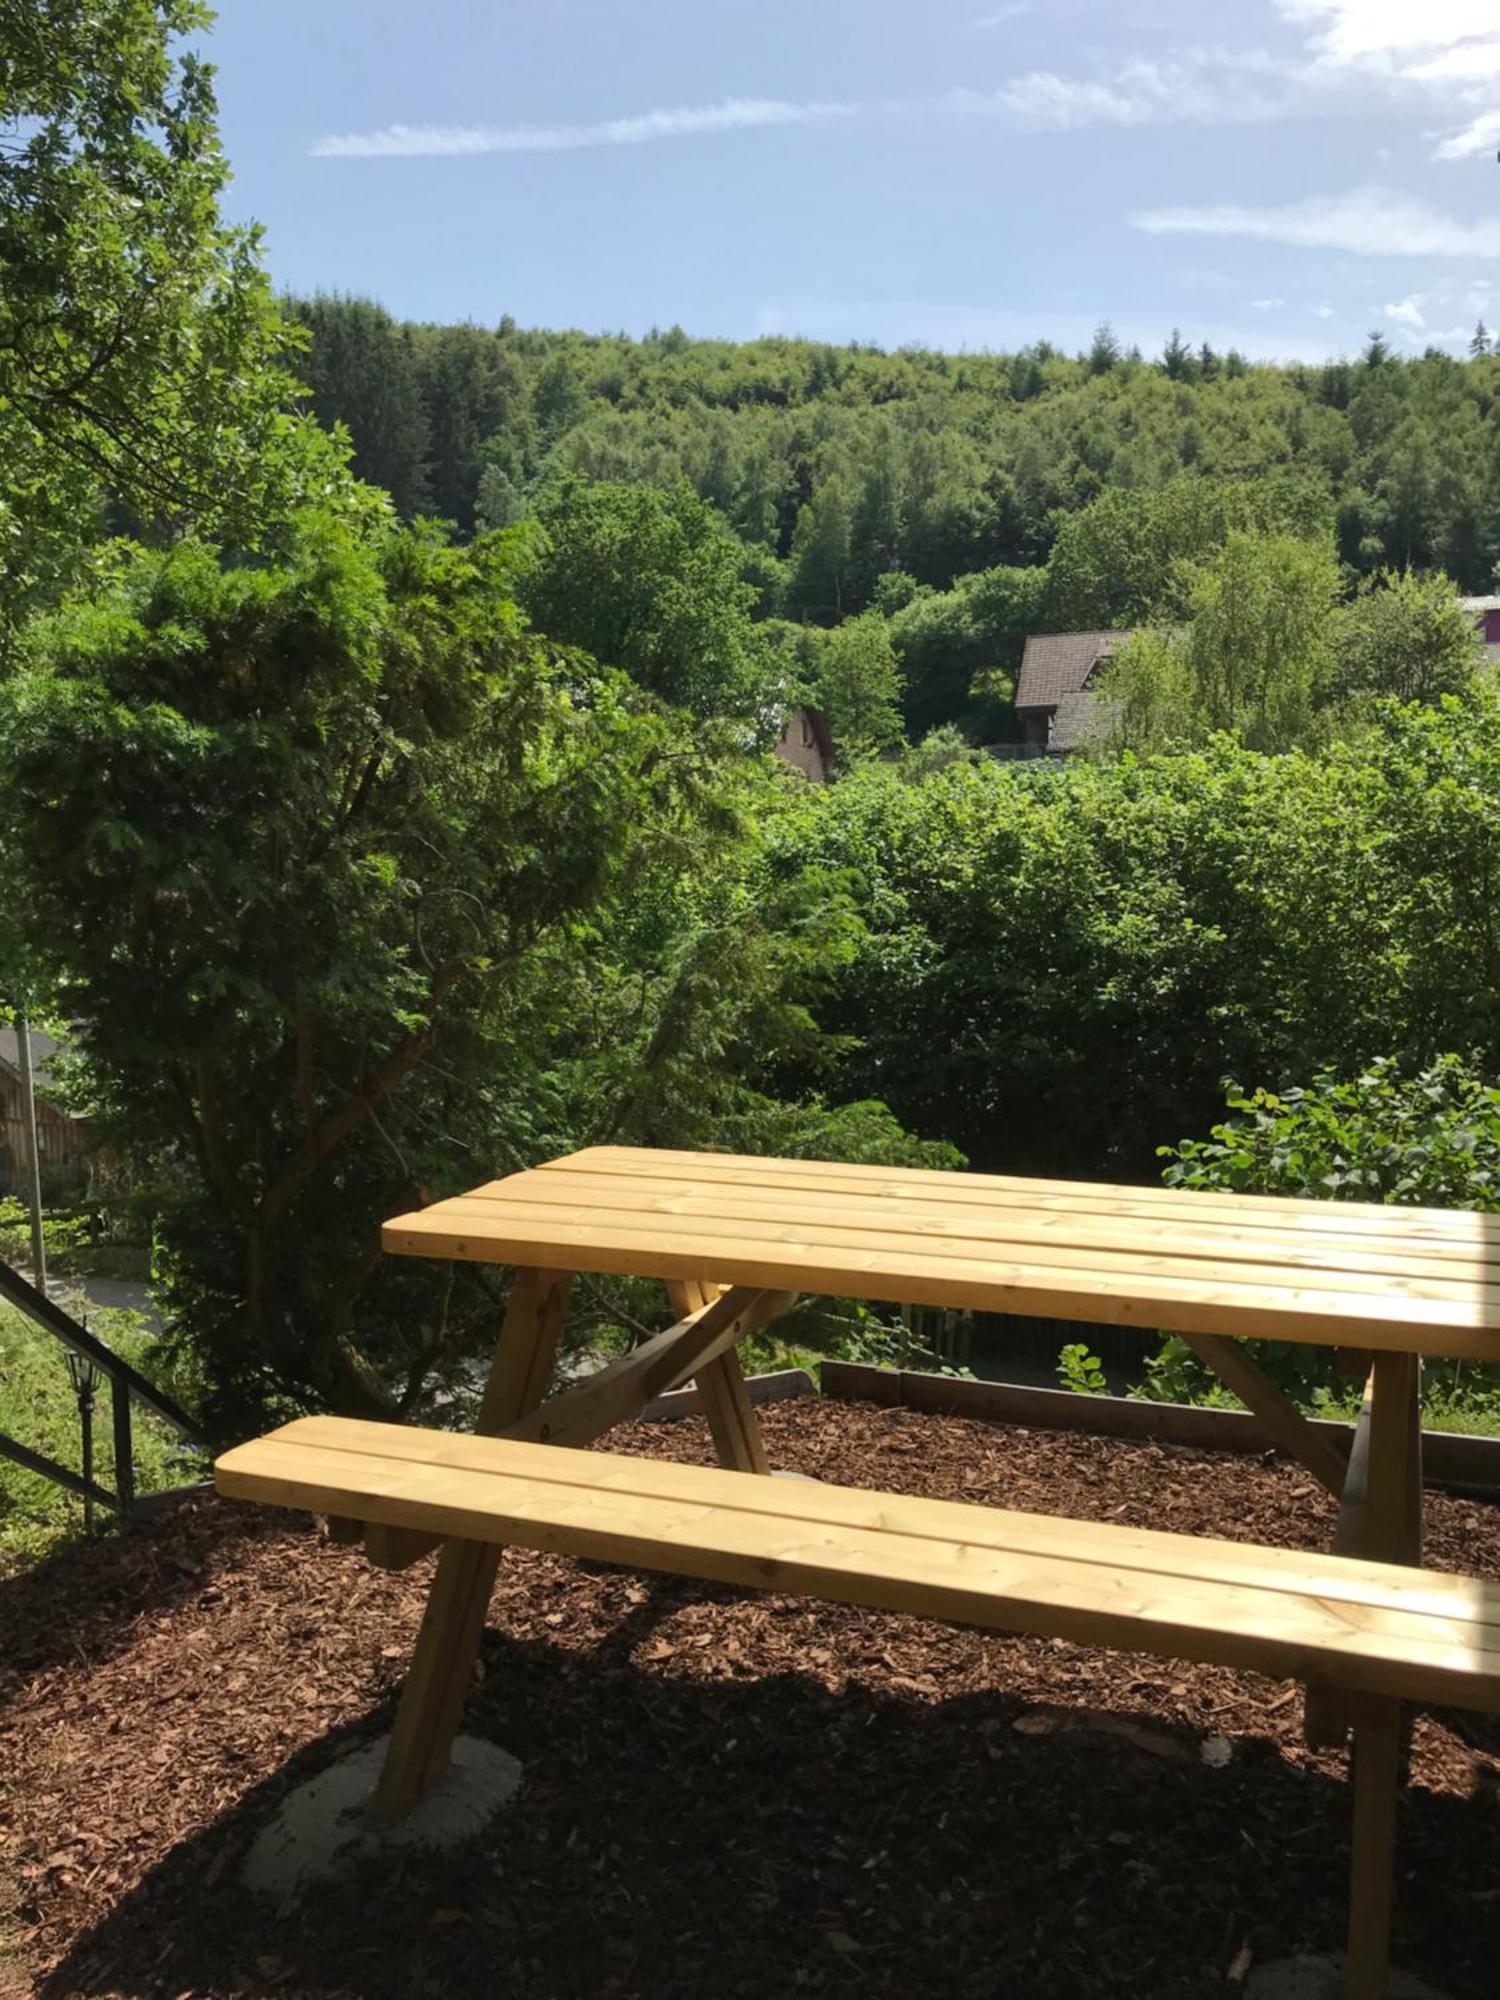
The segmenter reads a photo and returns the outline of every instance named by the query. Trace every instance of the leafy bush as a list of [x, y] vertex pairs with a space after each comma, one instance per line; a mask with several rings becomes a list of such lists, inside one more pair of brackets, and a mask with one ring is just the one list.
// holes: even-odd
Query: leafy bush
[[1403, 1075], [1392, 1058], [1377, 1058], [1351, 1080], [1321, 1073], [1306, 1089], [1231, 1091], [1226, 1104], [1235, 1117], [1214, 1127], [1209, 1139], [1163, 1148], [1165, 1181], [1173, 1186], [1496, 1211], [1500, 1206], [1500, 1091], [1457, 1056], [1448, 1053], [1413, 1075]]
[[1103, 1364], [1084, 1342], [1065, 1343], [1059, 1354], [1057, 1373], [1062, 1386], [1072, 1392], [1091, 1395], [1108, 1394], [1108, 1381]]
[[[144, 1243], [118, 1240], [98, 1213], [46, 1209], [43, 1215], [43, 1236], [49, 1274], [61, 1276], [83, 1275], [143, 1279], [149, 1275], [149, 1247]], [[0, 1197], [0, 1258], [14, 1265], [30, 1266], [32, 1251], [29, 1209], [16, 1197]]]
[[819, 866], [849, 885], [862, 923], [819, 1019], [848, 1039], [829, 1094], [880, 1098], [904, 1124], [958, 1146], [979, 1169], [1148, 1181], [1164, 1137], [1205, 1132], [1222, 1113], [1225, 1076], [1268, 1082], [1361, 1074], [1380, 1056], [1412, 1075], [1447, 1049], [1471, 1050], [1480, 1069], [1500, 1077], [1500, 707], [1482, 688], [1438, 708], [1388, 711], [1368, 737], [1320, 756], [1255, 754], [1220, 739], [1199, 753], [1083, 765], [951, 764], [914, 783], [879, 765], [794, 802], [769, 832], [781, 866]]
[[[1413, 1073], [1381, 1057], [1350, 1079], [1321, 1073], [1305, 1088], [1229, 1092], [1229, 1118], [1214, 1127], [1209, 1138], [1162, 1149], [1169, 1186], [1495, 1212], [1500, 1209], [1500, 1091], [1459, 1056], [1447, 1053]], [[1425, 1369], [1426, 1420], [1451, 1428], [1495, 1429], [1500, 1418], [1500, 1366], [1438, 1361]], [[1358, 1401], [1358, 1387], [1334, 1375], [1329, 1350], [1298, 1342], [1251, 1343], [1259, 1362], [1280, 1386], [1322, 1414], [1351, 1414]], [[1180, 1340], [1169, 1336], [1148, 1364], [1143, 1394], [1163, 1400], [1225, 1403], [1230, 1399]]]

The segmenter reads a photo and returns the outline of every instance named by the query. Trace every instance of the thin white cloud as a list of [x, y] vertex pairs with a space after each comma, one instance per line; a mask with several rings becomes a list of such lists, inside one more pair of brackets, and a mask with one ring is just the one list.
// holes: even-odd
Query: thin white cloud
[[1114, 71], [1073, 74], [1036, 70], [1011, 78], [989, 100], [1030, 129], [1070, 130], [1103, 125], [1124, 126], [1255, 122], [1371, 111], [1372, 107], [1420, 106], [1446, 124], [1468, 121], [1439, 142], [1435, 158], [1466, 158], [1493, 143], [1497, 118], [1485, 98], [1500, 74], [1500, 17], [1496, 0], [1427, 0], [1418, 8], [1403, 0], [1274, 0], [1281, 18], [1307, 31], [1302, 53], [1289, 57], [1258, 48], [1176, 50], [1154, 60], [1137, 59]]
[[373, 132], [323, 135], [312, 147], [314, 156], [334, 158], [427, 157], [547, 153], [647, 143], [663, 139], [761, 128], [816, 124], [854, 117], [862, 107], [847, 104], [736, 98], [708, 106], [666, 109], [589, 124], [555, 125], [472, 126], [395, 124]]
[[1480, 85], [1500, 75], [1500, 32], [1481, 41], [1464, 41], [1411, 68], [1406, 74], [1416, 81], [1433, 85], [1451, 83]]
[[1028, 129], [1069, 130], [1103, 124], [1126, 126], [1195, 123], [1261, 122], [1286, 116], [1292, 107], [1287, 85], [1295, 79], [1287, 65], [1257, 50], [1228, 54], [1196, 50], [1161, 61], [1137, 59], [1102, 77], [1070, 77], [1051, 71], [1032, 71], [1012, 78], [989, 94], [971, 94], [973, 103], [1007, 113]]
[[1270, 312], [1275, 311], [1285, 306], [1286, 302], [1284, 298], [1276, 296], [1251, 300], [1252, 309], [1259, 312]]
[[1010, 0], [1009, 4], [1001, 5], [971, 20], [967, 25], [971, 30], [978, 31], [993, 29], [1034, 11], [1034, 0]]
[[1441, 160], [1455, 160], [1478, 156], [1500, 148], [1500, 111], [1490, 111], [1479, 115], [1467, 126], [1441, 142], [1436, 149], [1434, 157]]
[[[1500, 144], [1500, 114], [1486, 102], [1486, 86], [1500, 75], [1500, 0], [1428, 0], [1417, 14], [1393, 0], [1273, 0], [1281, 16], [1309, 31], [1304, 53], [1290, 58], [1259, 48], [1181, 50], [1085, 75], [1031, 69], [986, 90], [962, 88], [924, 98], [860, 103], [732, 97], [710, 105], [669, 108], [589, 123], [482, 125], [396, 123], [375, 131], [326, 134], [311, 146], [315, 156], [351, 158], [534, 154], [642, 144], [664, 139], [841, 122], [882, 115], [933, 119], [959, 115], [997, 117], [1028, 131], [1070, 132], [1088, 127], [1259, 123], [1300, 116], [1326, 117], [1392, 100], [1433, 107], [1448, 130], [1436, 145], [1436, 159], [1466, 159]], [[995, 27], [1035, 9], [1035, 0], [1009, 0], [974, 18], [970, 27]]]
[[1386, 317], [1402, 326], [1413, 329], [1425, 328], [1426, 322], [1421, 307], [1421, 295], [1414, 294], [1398, 302], [1386, 304], [1383, 309]]
[[1156, 90], [1128, 92], [1112, 82], [1065, 78], [1051, 72], [1032, 72], [1017, 77], [991, 94], [966, 93], [971, 109], [1005, 111], [1031, 129], [1066, 130], [1097, 124], [1128, 125], [1153, 121], [1160, 98]]
[[1135, 226], [1149, 233], [1236, 237], [1277, 242], [1300, 248], [1343, 251], [1366, 256], [1404, 255], [1500, 258], [1500, 220], [1473, 222], [1447, 215], [1418, 200], [1376, 187], [1279, 206], [1256, 207], [1233, 204], [1161, 208], [1138, 212], [1131, 218]]
[[1373, 80], [1401, 92], [1418, 92], [1436, 104], [1444, 117], [1469, 114], [1470, 123], [1438, 143], [1435, 159], [1464, 159], [1494, 143], [1498, 120], [1487, 113], [1486, 90], [1500, 75], [1500, 20], [1494, 0], [1425, 0], [1418, 6], [1404, 0], [1275, 0], [1282, 17], [1310, 29], [1311, 74], [1335, 86]]
[[1314, 316], [1322, 320], [1332, 319], [1335, 315], [1335, 307], [1326, 303], [1313, 304], [1309, 309]]
[[1313, 28], [1316, 51], [1327, 62], [1342, 64], [1387, 60], [1494, 34], [1496, 22], [1493, 0], [1423, 0], [1419, 7], [1406, 0], [1277, 0], [1278, 12], [1286, 19]]
[[1028, 72], [989, 92], [960, 87], [933, 97], [866, 102], [795, 101], [735, 98], [704, 107], [679, 107], [585, 124], [450, 125], [397, 123], [374, 131], [325, 135], [313, 142], [312, 154], [325, 158], [430, 157], [553, 153], [764, 128], [816, 125], [878, 116], [999, 118], [1028, 130], [1066, 131], [1089, 125], [1252, 121], [1279, 115], [1281, 104], [1263, 85], [1273, 66], [1256, 59], [1232, 72], [1215, 58], [1195, 57], [1185, 61], [1129, 63], [1106, 79], [1074, 80], [1048, 72]]

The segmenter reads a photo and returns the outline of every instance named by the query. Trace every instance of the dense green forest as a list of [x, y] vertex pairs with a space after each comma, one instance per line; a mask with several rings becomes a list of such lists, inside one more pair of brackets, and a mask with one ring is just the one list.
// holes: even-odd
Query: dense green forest
[[[189, 0], [116, 0], [108, 36], [57, 8], [0, 81], [0, 113], [22, 122], [0, 258], [0, 998], [68, 1034], [68, 1089], [151, 1222], [153, 1285], [180, 1391], [231, 1429], [309, 1403], [392, 1415], [462, 1392], [498, 1308], [493, 1272], [380, 1256], [383, 1217], [599, 1140], [1149, 1180], [1163, 1170], [1199, 1184], [1500, 1205], [1500, 702], [1456, 589], [1490, 590], [1500, 546], [1500, 356], [1390, 355], [1280, 369], [1172, 341], [1156, 360], [1123, 353], [1104, 329], [1086, 355], [937, 353], [402, 325], [361, 300], [275, 301], [254, 232], [227, 227], [210, 78], [170, 46], [201, 14]], [[1027, 632], [1134, 626], [1100, 687], [1108, 729], [1067, 764], [997, 760]], [[765, 754], [790, 699], [823, 704], [840, 754], [835, 783], [812, 786]], [[661, 1301], [624, 1281], [582, 1286], [575, 1338], [648, 1331]], [[871, 1331], [840, 1312], [799, 1331], [827, 1346]]]
[[405, 518], [430, 511], [464, 535], [538, 515], [555, 523], [581, 481], [695, 493], [732, 532], [757, 621], [816, 678], [817, 644], [783, 629], [830, 627], [872, 610], [881, 616], [900, 673], [908, 734], [957, 721], [978, 741], [1010, 734], [1004, 705], [1025, 632], [1126, 626], [1172, 610], [1175, 567], [1213, 549], [1235, 527], [1325, 540], [1349, 587], [1384, 570], [1441, 569], [1465, 592], [1489, 591], [1500, 552], [1500, 359], [1481, 338], [1465, 363], [1438, 351], [1399, 361], [1376, 335], [1360, 357], [1315, 367], [1257, 365], [1173, 338], [1155, 361], [1122, 352], [1104, 327], [1087, 355], [1067, 356], [1044, 342], [1014, 355], [834, 347], [781, 338], [738, 344], [690, 339], [677, 329], [644, 338], [400, 323], [368, 301], [326, 297], [288, 302], [310, 341], [296, 364], [320, 421], [347, 426], [356, 472], [388, 490]]

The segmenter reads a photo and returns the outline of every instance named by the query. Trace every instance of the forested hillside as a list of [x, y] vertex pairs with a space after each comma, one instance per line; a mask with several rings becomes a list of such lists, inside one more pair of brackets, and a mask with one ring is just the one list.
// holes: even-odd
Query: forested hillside
[[1127, 625], [1166, 610], [1176, 559], [1202, 557], [1235, 526], [1329, 540], [1349, 583], [1387, 568], [1441, 568], [1466, 592], [1491, 589], [1500, 543], [1500, 360], [1480, 333], [1467, 363], [1437, 352], [1401, 361], [1375, 336], [1359, 359], [1280, 369], [1172, 339], [1158, 359], [1123, 353], [1105, 328], [1085, 356], [1067, 356], [1043, 343], [1011, 355], [831, 347], [781, 338], [739, 344], [689, 339], [677, 329], [645, 338], [398, 323], [368, 301], [322, 298], [290, 304], [310, 335], [298, 365], [320, 420], [348, 426], [357, 473], [390, 491], [402, 514], [436, 513], [465, 534], [549, 511], [569, 479], [694, 490], [736, 535], [757, 619], [820, 628], [879, 611], [904, 680], [907, 733], [962, 719], [976, 737], [1004, 735], [1003, 696], [1025, 631]]

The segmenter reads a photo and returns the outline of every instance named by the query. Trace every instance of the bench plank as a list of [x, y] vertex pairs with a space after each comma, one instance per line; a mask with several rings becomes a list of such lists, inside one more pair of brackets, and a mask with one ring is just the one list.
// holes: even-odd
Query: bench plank
[[220, 1490], [235, 1497], [416, 1527], [474, 1541], [506, 1543], [1004, 1630], [1036, 1633], [1340, 1684], [1367, 1693], [1500, 1710], [1500, 1589], [1471, 1579], [929, 1500], [764, 1480], [722, 1470], [313, 1417], [225, 1454], [215, 1470]]
[[[1384, 1561], [1341, 1559], [1333, 1569], [1324, 1555], [1183, 1534], [828, 1484], [803, 1489], [756, 1482], [726, 1489], [736, 1510], [855, 1529], [886, 1529], [969, 1546], [1094, 1559], [1105, 1536], [1110, 1562], [1120, 1569], [1140, 1569], [1278, 1590], [1299, 1576], [1307, 1589], [1338, 1600], [1377, 1608], [1388, 1603], [1393, 1571]], [[403, 1465], [429, 1465], [484, 1472], [495, 1468], [494, 1447], [469, 1435], [354, 1419], [306, 1416], [220, 1461], [235, 1470], [239, 1454], [276, 1439], [389, 1459]], [[712, 1484], [722, 1476], [710, 1468], [595, 1451], [559, 1450], [548, 1461], [528, 1460], [551, 1484], [575, 1484], [593, 1492], [620, 1492], [713, 1506], [725, 1504], [725, 1490]], [[1429, 1616], [1500, 1625], [1500, 1584], [1419, 1569], [1403, 1579], [1402, 1603]]]

